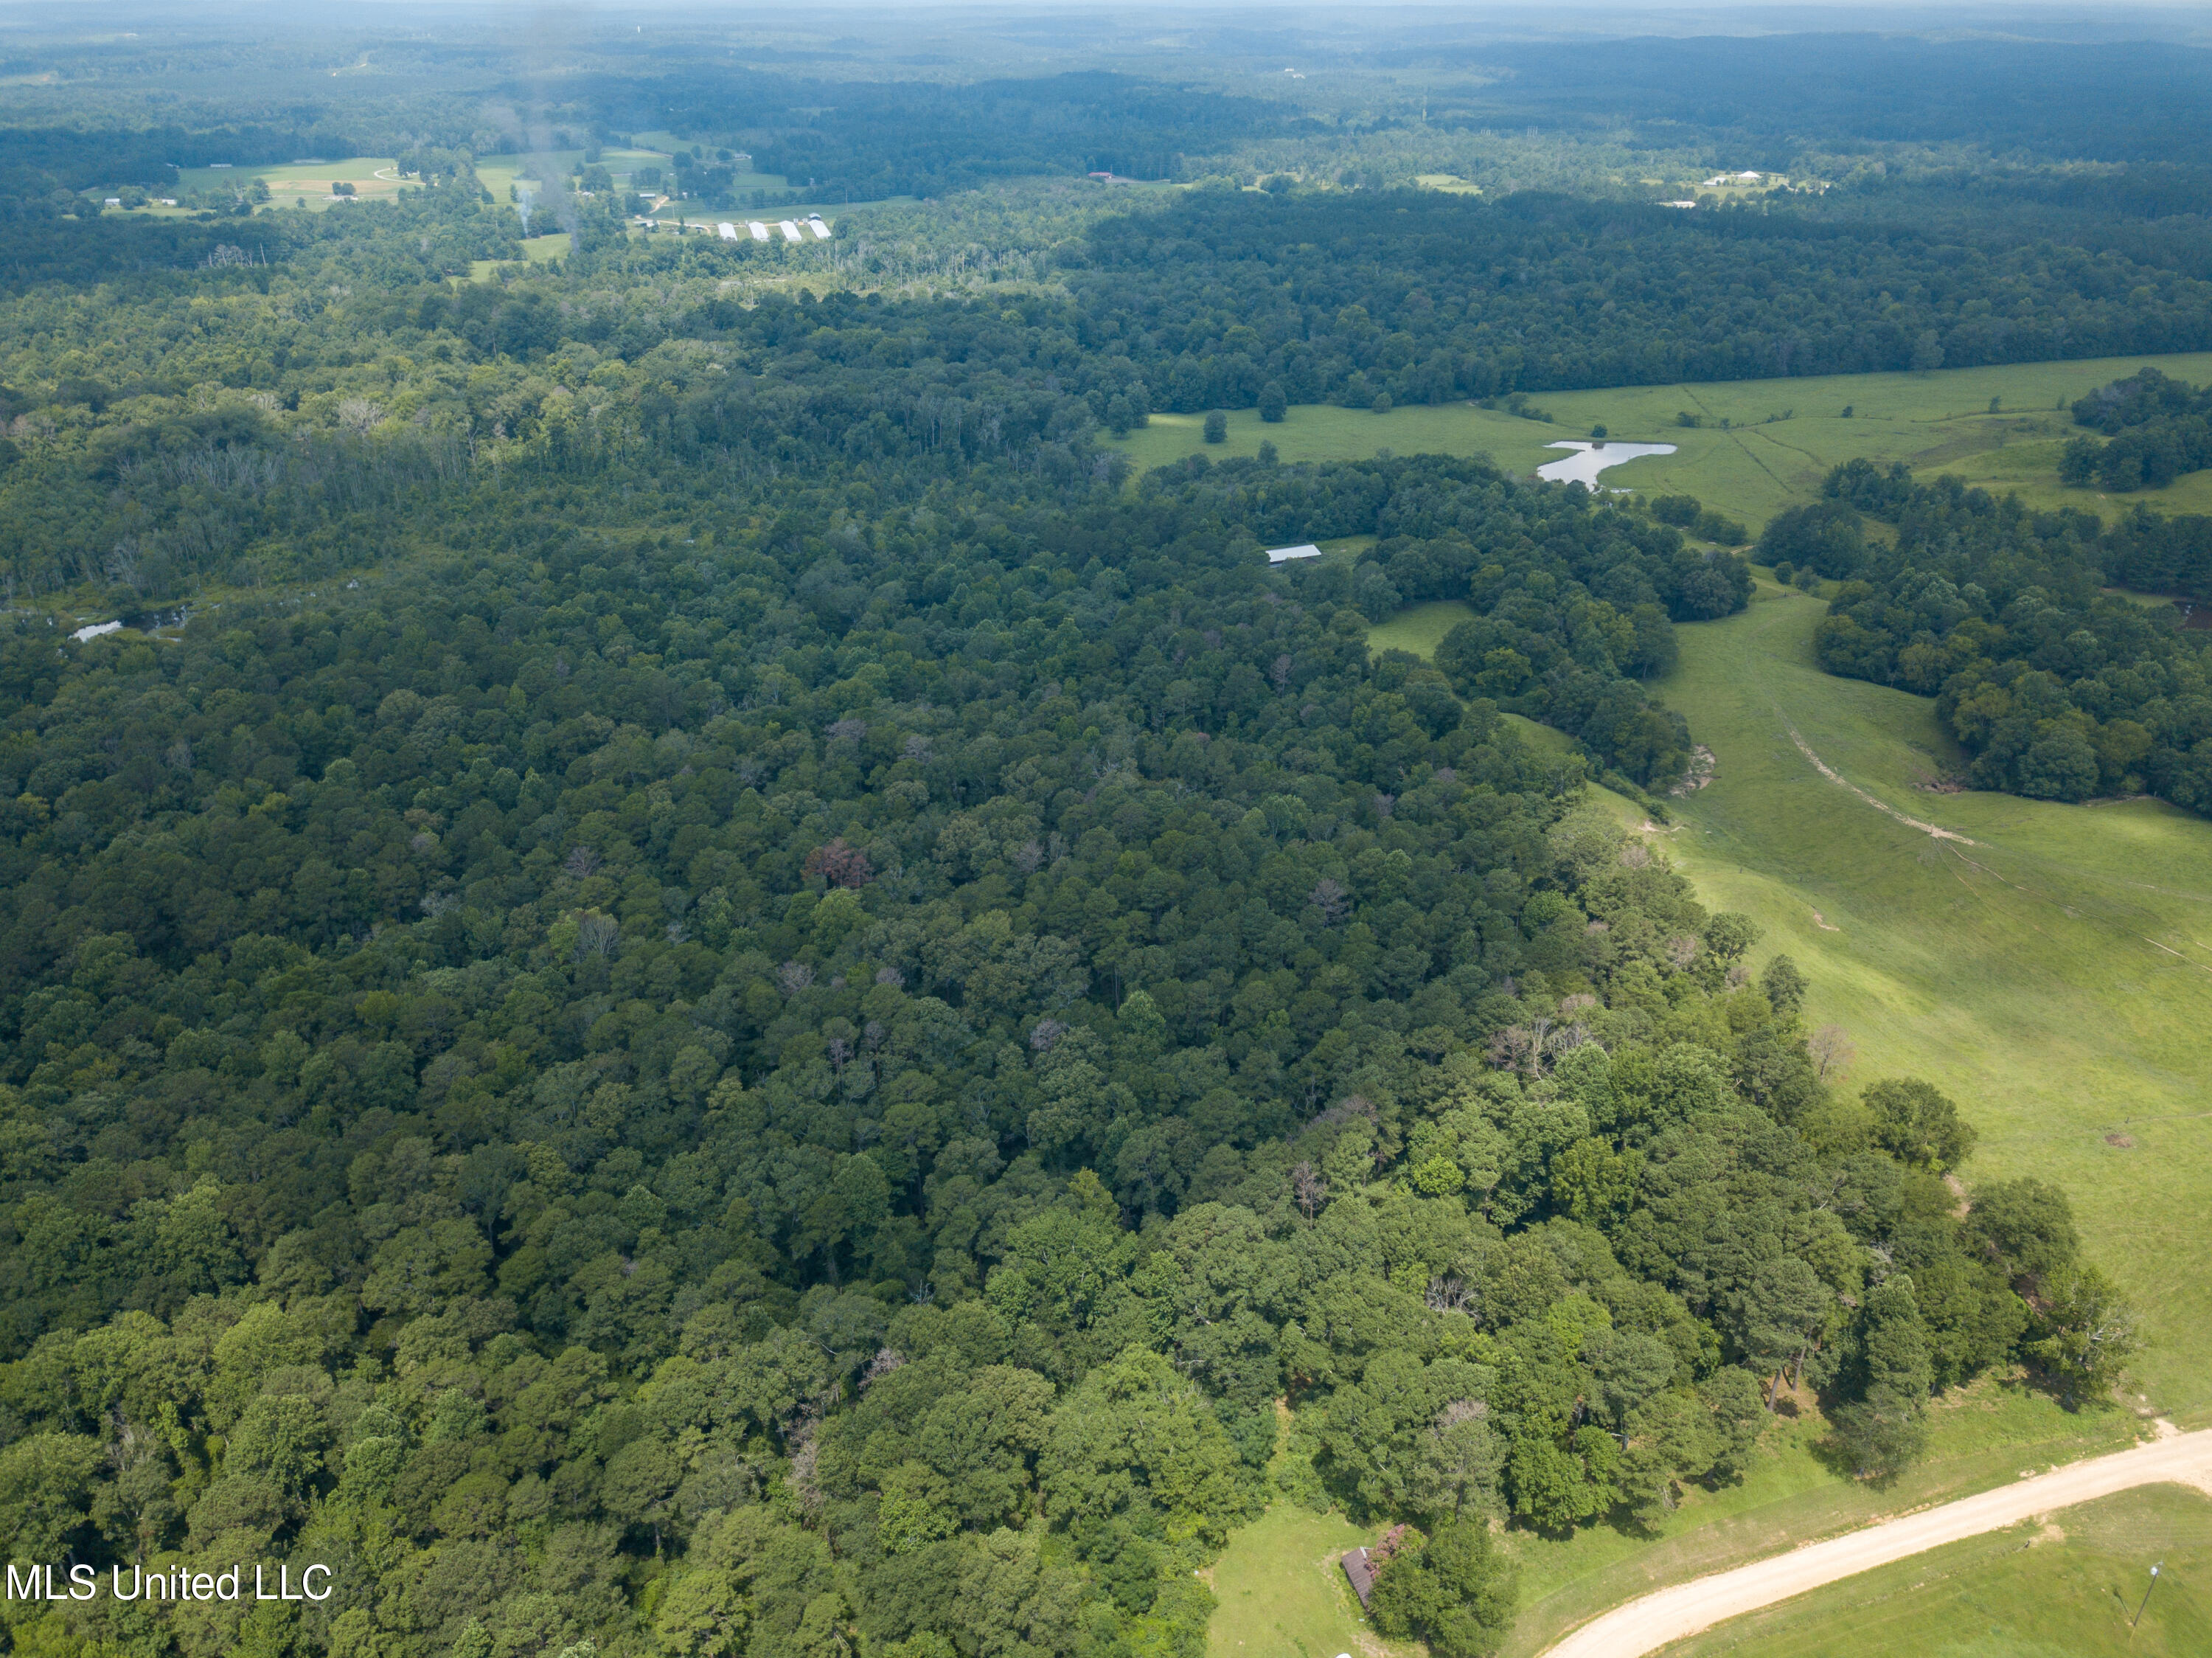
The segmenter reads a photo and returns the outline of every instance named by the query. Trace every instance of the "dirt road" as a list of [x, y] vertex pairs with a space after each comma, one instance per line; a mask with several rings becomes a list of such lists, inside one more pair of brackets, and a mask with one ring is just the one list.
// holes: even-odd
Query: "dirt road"
[[2212, 1429], [2181, 1435], [2163, 1424], [2165, 1436], [2126, 1450], [2061, 1467], [1986, 1492], [1796, 1549], [1790, 1552], [1655, 1592], [1596, 1618], [1550, 1648], [1545, 1658], [1635, 1658], [1728, 1619], [1926, 1550], [2140, 1485], [2165, 1483], [2191, 1484], [2212, 1492]]

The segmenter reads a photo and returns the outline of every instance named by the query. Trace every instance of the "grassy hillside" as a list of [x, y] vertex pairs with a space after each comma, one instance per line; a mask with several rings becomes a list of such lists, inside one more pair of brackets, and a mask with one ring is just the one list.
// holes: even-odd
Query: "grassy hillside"
[[[1843, 1025], [1858, 1051], [1846, 1085], [1909, 1072], [1927, 1076], [1958, 1099], [1983, 1136], [1969, 1178], [2037, 1173], [2072, 1192], [2091, 1247], [2124, 1282], [2143, 1313], [2146, 1347], [2136, 1370], [2148, 1406], [2178, 1417], [2212, 1421], [2212, 1283], [2201, 1265], [2212, 1251], [2212, 1125], [2201, 1080], [2212, 1070], [2212, 824], [2153, 800], [2074, 807], [1983, 792], [1931, 792], [1958, 757], [1926, 698], [1822, 673], [1811, 653], [1820, 602], [1763, 581], [1747, 614], [1680, 629], [1682, 666], [1660, 689], [1718, 757], [1714, 781], [1674, 806], [1675, 826], [1652, 834], [1712, 905], [1750, 913], [1765, 932], [1760, 951], [1790, 953], [1812, 979], [1808, 1020]], [[1449, 602], [1414, 607], [1369, 632], [1370, 645], [1427, 652], [1465, 610]], [[1842, 780], [1823, 777], [1807, 748]]]
[[[2060, 487], [2055, 468], [2065, 439], [2080, 434], [2063, 405], [2148, 363], [2195, 384], [2212, 379], [2212, 353], [2011, 365], [1992, 368], [1537, 393], [1532, 405], [1554, 418], [1550, 424], [1464, 404], [1401, 408], [1384, 414], [1324, 406], [1293, 406], [1282, 424], [1265, 425], [1250, 409], [1230, 413], [1226, 443], [1205, 446], [1200, 416], [1157, 415], [1119, 444], [1141, 470], [1201, 450], [1217, 457], [1255, 454], [1261, 441], [1273, 441], [1285, 460], [1363, 458], [1383, 448], [1400, 453], [1488, 454], [1507, 469], [1524, 473], [1561, 455], [1546, 446], [1604, 425], [1613, 440], [1674, 442], [1676, 454], [1642, 458], [1607, 471], [1607, 483], [1651, 493], [1686, 492], [1756, 528], [1781, 508], [1813, 497], [1827, 470], [1852, 456], [1908, 462], [1924, 476], [1947, 472], [1999, 491], [2017, 491], [2038, 507], [2063, 504], [2116, 516], [2141, 500], [2166, 513], [2212, 512], [2212, 472], [2191, 475], [2166, 489], [2118, 497]], [[1681, 411], [1701, 420], [1695, 429], [1677, 423]]]
[[[2142, 1311], [2147, 1345], [2136, 1370], [2150, 1405], [2178, 1417], [2212, 1420], [2212, 1281], [2202, 1268], [2212, 1243], [2212, 1126], [2202, 1081], [2212, 1066], [2212, 825], [2155, 802], [2070, 807], [1994, 794], [1925, 791], [1954, 756], [1925, 699], [1820, 672], [1810, 647], [1819, 603], [1765, 585], [1747, 615], [1683, 630], [1683, 665], [1662, 691], [1719, 758], [1716, 780], [1682, 804], [1668, 850], [1713, 904], [1752, 913], [1765, 930], [1765, 948], [1793, 954], [1812, 980], [1809, 1017], [1844, 1026], [1858, 1046], [1853, 1082], [1908, 1071], [1925, 1076], [1958, 1099], [1983, 1135], [1969, 1179], [2035, 1173], [2060, 1181], [2073, 1193], [2090, 1249], [2123, 1280]], [[1798, 739], [1845, 782], [1824, 778]], [[1902, 818], [1963, 838], [1942, 839]]]
[[[2161, 1485], [2127, 1493], [1942, 1549], [1832, 1586], [1664, 1649], [1668, 1658], [1876, 1658], [1912, 1650], [1936, 1658], [2175, 1658], [2212, 1651], [2212, 1501], [2191, 1489]], [[2152, 1564], [2163, 1563], [2159, 1587], [2142, 1605]], [[2140, 1627], [2128, 1626], [2141, 1605]]]

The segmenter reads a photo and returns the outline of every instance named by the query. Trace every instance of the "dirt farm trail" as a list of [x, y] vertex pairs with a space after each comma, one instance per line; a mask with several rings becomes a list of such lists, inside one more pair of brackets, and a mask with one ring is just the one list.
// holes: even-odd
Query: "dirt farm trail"
[[2212, 1492], [2212, 1428], [2185, 1434], [2161, 1422], [2159, 1437], [2128, 1449], [2071, 1464], [1976, 1495], [1796, 1548], [1791, 1551], [1653, 1592], [1591, 1619], [1548, 1649], [1544, 1658], [1636, 1658], [1730, 1618], [1927, 1550], [2144, 1484], [2181, 1483]]

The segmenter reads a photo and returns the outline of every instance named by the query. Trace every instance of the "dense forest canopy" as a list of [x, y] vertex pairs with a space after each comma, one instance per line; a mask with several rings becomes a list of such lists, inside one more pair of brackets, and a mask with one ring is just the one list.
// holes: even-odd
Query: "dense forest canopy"
[[[1289, 1489], [1437, 1525], [1491, 1508], [1547, 1530], [1667, 1507], [1681, 1482], [1732, 1478], [1782, 1381], [1832, 1388], [1865, 1466], [1910, 1456], [1928, 1391], [2026, 1356], [2067, 1387], [2099, 1386], [2110, 1291], [2077, 1261], [2062, 1197], [2035, 1183], [1992, 1190], [1963, 1225], [1938, 1177], [1972, 1142], [1954, 1105], [1918, 1082], [1832, 1091], [1805, 1053], [1796, 971], [1580, 802], [1579, 784], [1418, 662], [1369, 656], [1326, 571], [1271, 571], [1242, 529], [1283, 490], [1384, 494], [1443, 545], [1378, 544], [1404, 579], [1480, 516], [1504, 555], [1513, 637], [1638, 632], [1541, 547], [1578, 493], [1423, 461], [1275, 473], [1246, 461], [1081, 507], [1006, 511], [950, 486], [919, 506], [820, 522], [750, 512], [687, 542], [518, 524], [412, 580], [199, 619], [173, 644], [125, 631], [79, 646], [19, 626], [9, 661], [6, 1339], [0, 1487], [15, 1535], [103, 1562], [215, 1550], [339, 1561], [346, 1592], [324, 1609], [166, 1624], [179, 1650], [296, 1641], [357, 1650], [810, 1652], [853, 1640], [978, 1655], [1144, 1641], [1194, 1651], [1209, 1600], [1189, 1571], [1266, 1493], [1279, 1395], [1299, 1409]], [[153, 1639], [145, 1613], [108, 1604], [54, 1614], [82, 1638]], [[1632, 536], [1600, 587], [1656, 591]]]
[[[1886, 476], [1863, 460], [1837, 470], [1826, 484], [1832, 504], [1791, 509], [1767, 527], [1759, 552], [1782, 565], [1803, 565], [1840, 583], [1817, 636], [1821, 664], [1830, 671], [1936, 695], [1943, 721], [1971, 754], [1973, 784], [2064, 801], [2148, 791], [2201, 812], [2212, 812], [2212, 686], [2206, 673], [2212, 635], [2185, 629], [2174, 606], [2103, 592], [2108, 580], [2159, 588], [2175, 580], [2203, 583], [2212, 521], [2181, 521], [2193, 539], [2190, 567], [2179, 571], [2161, 562], [2176, 540], [2175, 527], [2141, 512], [2108, 530], [2087, 513], [2038, 514], [1948, 479], [1916, 485], [1897, 467]], [[1862, 533], [1858, 509], [1894, 526], [1888, 545]]]
[[[987, 72], [940, 76], [911, 38], [661, 69], [641, 39], [580, 38], [557, 77], [496, 49], [280, 34], [258, 88], [250, 42], [201, 42], [158, 126], [131, 113], [137, 47], [25, 48], [0, 199], [0, 1517], [18, 1557], [157, 1569], [215, 1559], [326, 1563], [338, 1591], [324, 1604], [0, 1603], [12, 1649], [188, 1658], [1199, 1658], [1213, 1602], [1203, 1573], [1233, 1527], [1279, 1500], [1409, 1526], [1376, 1584], [1376, 1626], [1453, 1658], [1493, 1651], [1516, 1605], [1508, 1533], [1650, 1533], [1688, 1492], [1741, 1479], [1785, 1397], [1824, 1411], [1838, 1466], [1881, 1479], [1918, 1455], [1939, 1393], [2002, 1371], [2085, 1406], [2111, 1393], [2134, 1327], [2050, 1183], [1975, 1179], [1973, 1112], [1911, 1074], [1845, 1078], [1797, 965], [1698, 897], [1617, 800], [1665, 817], [1698, 734], [1653, 693], [1692, 629], [1746, 608], [1748, 532], [1686, 496], [1646, 503], [1440, 457], [1189, 459], [1139, 476], [1110, 444], [1158, 411], [1509, 399], [1533, 389], [2016, 361], [2212, 344], [2212, 247], [2163, 172], [2091, 201], [2069, 168], [1950, 153], [1718, 210], [1662, 210], [1570, 146], [1576, 190], [1414, 191], [1403, 145], [1464, 139], [1466, 109], [1416, 126], [1401, 88], [1237, 92], [995, 48]], [[2104, 584], [2205, 592], [2206, 521], [2045, 514], [1859, 461], [1765, 528], [1757, 558], [1831, 592], [1823, 663], [1936, 697], [1984, 785], [2063, 799], [2139, 789], [2212, 811], [2212, 704], [2197, 637]], [[805, 247], [639, 231], [610, 189], [559, 196], [560, 259], [527, 264], [521, 218], [478, 168], [661, 125], [770, 171], [850, 193], [968, 190], [903, 247], [860, 215]], [[399, 157], [397, 196], [316, 214], [268, 204], [246, 177], [176, 215], [100, 210], [97, 191], [154, 163], [349, 148]], [[2114, 451], [2201, 417], [2198, 393], [2140, 376], [2082, 405]], [[1428, 659], [1369, 643], [1408, 604], [1464, 605]], [[1143, 208], [1067, 174], [1112, 170], [1196, 184]], [[1992, 97], [2056, 60], [1972, 52]], [[1532, 54], [1498, 107], [1553, 94]], [[1272, 567], [1262, 549], [1309, 540], [1329, 556]]]
[[2072, 405], [2075, 423], [2104, 433], [2110, 441], [2101, 444], [2087, 436], [2069, 442], [2061, 463], [2060, 472], [2064, 482], [2124, 492], [2141, 488], [2164, 488], [2183, 474], [2212, 466], [2212, 389], [2197, 390], [2148, 367], [2130, 378], [2112, 383]]

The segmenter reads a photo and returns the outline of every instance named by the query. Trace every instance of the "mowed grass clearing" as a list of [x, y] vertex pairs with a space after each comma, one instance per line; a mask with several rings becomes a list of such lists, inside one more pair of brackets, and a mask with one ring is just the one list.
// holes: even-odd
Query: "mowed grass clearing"
[[1442, 600], [1411, 606], [1384, 622], [1370, 625], [1365, 637], [1371, 653], [1394, 649], [1407, 651], [1424, 659], [1431, 659], [1438, 644], [1451, 628], [1477, 614], [1471, 604], [1458, 600]]
[[1337, 1561], [1346, 1551], [1376, 1542], [1382, 1528], [1360, 1529], [1337, 1513], [1323, 1515], [1279, 1499], [1258, 1520], [1235, 1533], [1209, 1575], [1218, 1602], [1207, 1631], [1212, 1658], [1337, 1658], [1343, 1653], [1363, 1658], [1409, 1658], [1423, 1650], [1418, 1644], [1385, 1643], [1369, 1626]]
[[212, 191], [233, 188], [259, 180], [268, 184], [272, 206], [295, 207], [303, 199], [307, 209], [319, 212], [341, 204], [331, 194], [332, 183], [345, 182], [355, 186], [354, 201], [395, 198], [404, 182], [396, 172], [396, 158], [389, 156], [357, 156], [331, 160], [312, 160], [278, 166], [187, 169], [179, 173], [180, 189]]
[[[2165, 490], [2114, 496], [2059, 486], [2055, 468], [2065, 440], [2081, 434], [2063, 405], [2145, 365], [2195, 384], [2212, 381], [2212, 354], [2175, 354], [1896, 374], [1827, 376], [1534, 393], [1530, 404], [1553, 417], [1551, 424], [1465, 404], [1395, 408], [1387, 413], [1297, 405], [1281, 424], [1265, 424], [1254, 410], [1229, 411], [1226, 442], [1205, 445], [1200, 415], [1154, 414], [1148, 425], [1115, 442], [1140, 472], [1202, 451], [1215, 459], [1256, 454], [1261, 442], [1273, 442], [1285, 461], [1369, 458], [1380, 451], [1488, 455], [1507, 471], [1525, 475], [1565, 454], [1547, 447], [1605, 425], [1609, 441], [1673, 442], [1677, 453], [1630, 460], [1603, 473], [1605, 485], [1648, 493], [1689, 493], [1756, 530], [1783, 508], [1815, 498], [1823, 476], [1851, 457], [1907, 461], [1923, 478], [1948, 472], [2000, 492], [2016, 491], [2034, 507], [2069, 506], [2115, 518], [2141, 501], [2164, 513], [2212, 512], [2212, 473], [2192, 474]], [[1701, 420], [1695, 429], [1677, 424], [1682, 411]]]
[[[2190, 1658], [2212, 1652], [2212, 1500], [2190, 1487], [2147, 1487], [1920, 1555], [1737, 1619], [1662, 1649], [1668, 1658], [1886, 1658], [1908, 1651], [1923, 1658]], [[2154, 1592], [2148, 1574], [2154, 1563], [2163, 1565]]]

